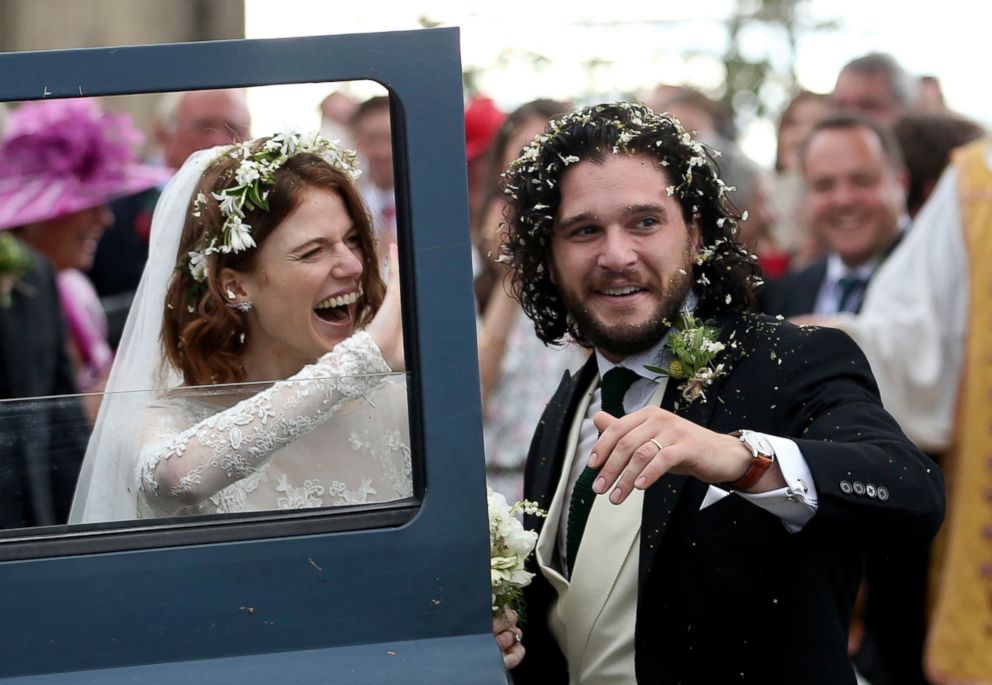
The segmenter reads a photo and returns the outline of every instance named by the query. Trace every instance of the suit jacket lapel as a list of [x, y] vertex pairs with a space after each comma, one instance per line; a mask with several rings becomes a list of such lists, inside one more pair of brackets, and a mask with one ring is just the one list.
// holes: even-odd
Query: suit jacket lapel
[[[537, 502], [540, 507], [547, 511], [554, 495], [563, 464], [572, 418], [583, 395], [597, 372], [596, 357], [592, 355], [574, 376], [566, 372], [556, 392], [550, 401], [543, 417], [539, 432], [531, 446], [527, 462], [525, 496]], [[544, 523], [544, 518], [526, 516], [524, 525], [531, 530], [540, 531]]]
[[[744, 353], [743, 343], [739, 326], [740, 317], [721, 315], [709, 318], [701, 312], [698, 317], [720, 329], [719, 339], [725, 346], [724, 351], [714, 360], [715, 364], [725, 364], [725, 373], [716, 378], [701, 396], [690, 402], [682, 397], [682, 382], [670, 379], [660, 406], [701, 426], [708, 426], [718, 403], [721, 388]], [[643, 587], [655, 562], [662, 539], [687, 477], [673, 474], [667, 474], [645, 492], [642, 522], [639, 569], [639, 587]]]

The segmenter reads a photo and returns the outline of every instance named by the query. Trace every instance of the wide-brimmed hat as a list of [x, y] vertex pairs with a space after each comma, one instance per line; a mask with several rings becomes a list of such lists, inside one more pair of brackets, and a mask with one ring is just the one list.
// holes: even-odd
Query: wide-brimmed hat
[[134, 150], [144, 138], [134, 127], [129, 115], [104, 112], [95, 101], [88, 99], [68, 99], [25, 103], [8, 115], [0, 144], [0, 230], [54, 218], [104, 204], [114, 198], [135, 193], [155, 186], [167, 180], [172, 173], [169, 169], [138, 163]]

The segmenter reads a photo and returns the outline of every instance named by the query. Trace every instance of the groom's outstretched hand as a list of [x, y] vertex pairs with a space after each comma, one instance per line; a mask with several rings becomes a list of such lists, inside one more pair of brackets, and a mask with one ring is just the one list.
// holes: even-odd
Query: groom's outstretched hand
[[502, 652], [504, 667], [509, 670], [518, 666], [524, 657], [525, 651], [522, 641], [522, 631], [516, 626], [518, 615], [511, 610], [507, 610], [507, 615], [503, 617], [493, 617], [493, 631], [496, 641]]
[[[617, 419], [604, 411], [594, 415], [594, 423], [601, 434], [594, 446], [588, 463], [591, 468], [602, 467], [593, 485], [594, 492], [601, 494], [610, 491], [609, 500], [615, 504], [623, 502], [634, 488], [645, 490], [667, 472], [695, 477], [704, 482], [714, 484], [737, 481], [748, 470], [752, 459], [751, 451], [734, 436], [712, 431], [656, 406], [648, 406]], [[777, 461], [748, 492], [763, 492], [786, 486]]]

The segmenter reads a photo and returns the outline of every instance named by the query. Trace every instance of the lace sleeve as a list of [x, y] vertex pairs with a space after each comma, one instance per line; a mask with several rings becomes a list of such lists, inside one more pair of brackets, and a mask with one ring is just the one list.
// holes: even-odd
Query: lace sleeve
[[136, 474], [139, 492], [153, 510], [167, 514], [200, 502], [232, 483], [249, 476], [275, 452], [333, 416], [342, 406], [372, 390], [391, 371], [371, 337], [366, 332], [359, 332], [335, 346], [333, 350], [285, 381], [280, 381], [254, 396], [199, 422], [168, 440], [148, 445], [141, 450]]

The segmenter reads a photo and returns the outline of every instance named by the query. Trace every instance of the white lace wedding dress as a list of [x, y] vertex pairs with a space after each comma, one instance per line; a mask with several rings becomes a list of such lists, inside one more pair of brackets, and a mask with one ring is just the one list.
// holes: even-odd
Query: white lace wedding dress
[[389, 376], [390, 370], [370, 336], [361, 331], [289, 379], [276, 382], [262, 392], [248, 385], [253, 395], [239, 402], [229, 388], [199, 389], [195, 395], [181, 388], [161, 395], [145, 409], [140, 452], [134, 474], [137, 517], [150, 517], [309, 508], [389, 501], [413, 495], [405, 385], [402, 376]]
[[69, 517], [69, 523], [101, 523], [153, 517], [328, 506], [389, 501], [412, 495], [408, 418], [404, 377], [391, 373], [370, 335], [360, 331], [290, 378], [262, 390], [255, 384], [240, 385], [240, 394], [229, 385], [194, 389], [184, 387], [178, 371], [163, 361], [160, 339], [167, 289], [176, 265], [182, 231], [196, 185], [212, 160], [226, 148], [194, 152], [165, 188], [153, 216], [148, 261], [132, 306], [83, 463]]

